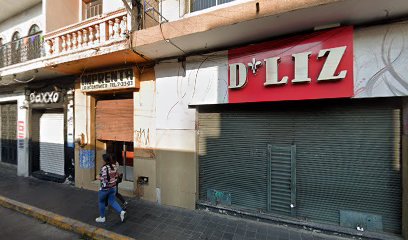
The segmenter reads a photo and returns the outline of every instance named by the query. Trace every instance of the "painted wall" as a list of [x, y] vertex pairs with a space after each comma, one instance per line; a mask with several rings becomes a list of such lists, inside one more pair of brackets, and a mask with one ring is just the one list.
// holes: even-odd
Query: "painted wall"
[[[125, 7], [122, 1], [123, 0], [103, 0], [103, 12], [104, 14], [115, 11], [116, 10], [121, 9]], [[127, 1], [129, 4], [130, 7], [131, 5], [131, 1], [127, 0]]]
[[355, 98], [377, 97], [398, 96], [408, 96], [408, 22], [399, 22], [401, 23], [390, 24], [365, 28], [355, 30], [355, 40], [354, 44], [355, 50], [354, 54], [355, 70]]
[[41, 3], [15, 16], [10, 18], [4, 22], [0, 23], [0, 36], [3, 40], [3, 44], [11, 41], [13, 33], [16, 31], [20, 32], [21, 37], [27, 36], [29, 32], [30, 27], [36, 23], [40, 28], [40, 29], [44, 31], [44, 20], [42, 12], [42, 5]]
[[[91, 158], [80, 157], [82, 156], [88, 156], [96, 153], [95, 145], [94, 122], [95, 116], [92, 110], [95, 105], [95, 99], [91, 96], [85, 94], [80, 91], [79, 81], [77, 81], [75, 85], [74, 102], [74, 139], [76, 139], [75, 150], [75, 186], [95, 190], [97, 190], [97, 185], [91, 183], [95, 180], [95, 157]], [[86, 145], [82, 147], [77, 143], [82, 133], [84, 137], [83, 140]]]
[[188, 129], [194, 129], [195, 120], [194, 116], [195, 112], [193, 109], [188, 109], [188, 105], [224, 103], [228, 103], [228, 59], [226, 50], [207, 55], [191, 57], [187, 58], [185, 65], [176, 62], [172, 63], [161, 63], [155, 66], [157, 78], [162, 80], [157, 83], [159, 88], [167, 89], [170, 91], [159, 92], [157, 97], [164, 104], [158, 104], [157, 109], [157, 120], [158, 128], [169, 128], [184, 129], [188, 126]]
[[80, 21], [80, 2], [83, 1], [73, 0], [43, 0], [44, 6], [45, 19], [46, 27], [46, 33], [48, 33], [64, 27], [78, 22]]
[[194, 91], [194, 85], [188, 77], [183, 77], [180, 70], [183, 64], [175, 62], [157, 64], [154, 69], [143, 71], [140, 90], [134, 95], [135, 103], [135, 169], [134, 177], [144, 176], [149, 177], [149, 184], [137, 188], [143, 189], [137, 192], [141, 193], [144, 199], [158, 202], [162, 204], [194, 209], [197, 196], [197, 169], [196, 150], [195, 109], [188, 109], [189, 100], [194, 96], [186, 93]]
[[186, 8], [185, 0], [162, 0], [160, 6], [159, 4], [159, 9], [163, 17], [167, 19], [169, 21], [174, 21], [179, 19], [184, 16]]

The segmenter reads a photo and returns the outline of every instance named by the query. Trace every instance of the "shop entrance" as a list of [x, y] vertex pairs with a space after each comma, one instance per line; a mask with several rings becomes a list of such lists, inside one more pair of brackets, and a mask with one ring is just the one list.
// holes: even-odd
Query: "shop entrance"
[[104, 149], [103, 153], [112, 154], [118, 162], [120, 166], [120, 172], [122, 172], [124, 177], [123, 180], [128, 181], [133, 181], [133, 99], [131, 94], [124, 93], [113, 96], [106, 95], [100, 96], [100, 97], [96, 104], [96, 138], [99, 142], [104, 144]]
[[133, 142], [113, 141], [110, 141], [106, 142], [106, 151], [108, 154], [112, 154], [116, 159], [120, 165], [119, 170], [123, 175], [123, 179], [127, 181], [133, 181]]

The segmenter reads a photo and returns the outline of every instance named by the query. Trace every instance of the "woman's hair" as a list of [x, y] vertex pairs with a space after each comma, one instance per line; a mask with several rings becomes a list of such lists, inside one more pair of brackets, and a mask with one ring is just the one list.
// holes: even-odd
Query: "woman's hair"
[[112, 164], [111, 157], [111, 155], [109, 154], [103, 154], [102, 156], [103, 160], [107, 165], [108, 163], [111, 169], [112, 169], [114, 168]]

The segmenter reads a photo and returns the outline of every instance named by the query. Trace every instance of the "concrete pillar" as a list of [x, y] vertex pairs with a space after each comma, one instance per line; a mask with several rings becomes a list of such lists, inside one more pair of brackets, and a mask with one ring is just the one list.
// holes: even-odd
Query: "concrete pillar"
[[18, 113], [17, 114], [17, 171], [17, 175], [26, 177], [29, 176], [30, 172], [29, 151], [30, 152], [29, 146], [29, 142], [30, 136], [29, 137], [30, 117], [29, 119], [30, 114], [28, 106], [25, 103], [25, 96], [23, 95], [18, 97], [17, 102]]

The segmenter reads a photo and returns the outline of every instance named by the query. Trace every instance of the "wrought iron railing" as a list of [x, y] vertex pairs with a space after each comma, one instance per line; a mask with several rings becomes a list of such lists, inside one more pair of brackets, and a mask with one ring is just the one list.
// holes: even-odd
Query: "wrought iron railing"
[[45, 56], [44, 46], [43, 45], [43, 41], [41, 33], [39, 33], [34, 35], [28, 36], [12, 42], [4, 44], [5, 45], [0, 46], [0, 68], [20, 63], [38, 58]]

